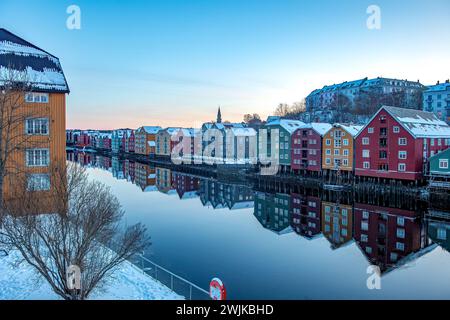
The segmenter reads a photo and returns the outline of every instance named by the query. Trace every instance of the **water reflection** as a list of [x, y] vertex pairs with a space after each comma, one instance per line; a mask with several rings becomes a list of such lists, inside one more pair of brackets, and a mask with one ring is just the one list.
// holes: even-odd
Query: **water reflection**
[[92, 155], [68, 153], [68, 159], [87, 166], [97, 167], [111, 172], [115, 178], [129, 181], [145, 192], [158, 192], [171, 196], [177, 196], [180, 200], [197, 198], [203, 206], [216, 209], [235, 210], [253, 208], [253, 214], [261, 226], [281, 237], [292, 233], [310, 241], [325, 238], [332, 251], [339, 250], [354, 243], [369, 263], [379, 266], [383, 275], [428, 253], [438, 245], [446, 250], [450, 250], [450, 213], [440, 212], [433, 215], [423, 206], [407, 201], [396, 203], [396, 207], [379, 206], [386, 200], [376, 201], [372, 199], [360, 202], [353, 200], [370, 197], [359, 197], [351, 192], [339, 192], [319, 190], [298, 189], [285, 192], [266, 191], [251, 185], [230, 182], [178, 172], [165, 167], [147, 165], [128, 160], [124, 161], [118, 159]]

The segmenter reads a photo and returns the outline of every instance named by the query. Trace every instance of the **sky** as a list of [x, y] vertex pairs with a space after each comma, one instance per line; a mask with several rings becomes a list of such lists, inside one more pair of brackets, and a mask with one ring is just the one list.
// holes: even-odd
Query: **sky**
[[[272, 114], [279, 103], [291, 103], [302, 100], [313, 90], [333, 83], [380, 76], [412, 80], [428, 85], [448, 79], [450, 75], [450, 47], [448, 21], [450, 21], [450, 0], [249, 0], [133, 0], [125, 1], [103, 0], [0, 0], [0, 26], [59, 57], [71, 90], [67, 100], [67, 127], [85, 129], [137, 128], [142, 125], [200, 127], [201, 123], [215, 119], [218, 106], [222, 106], [222, 120], [241, 121], [245, 113], [258, 113], [263, 119]], [[70, 15], [66, 11], [70, 5], [77, 5], [81, 12], [81, 30], [67, 29], [66, 22]], [[380, 7], [381, 19], [380, 29], [368, 29], [366, 22], [370, 15], [366, 10], [371, 4]]]

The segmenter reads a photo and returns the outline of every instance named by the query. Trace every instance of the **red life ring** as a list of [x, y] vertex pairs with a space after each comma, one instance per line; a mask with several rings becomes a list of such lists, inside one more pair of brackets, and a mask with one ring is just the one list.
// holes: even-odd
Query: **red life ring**
[[224, 285], [222, 281], [218, 278], [213, 278], [210, 283], [210, 295], [211, 299], [216, 300], [226, 300], [226, 290]]

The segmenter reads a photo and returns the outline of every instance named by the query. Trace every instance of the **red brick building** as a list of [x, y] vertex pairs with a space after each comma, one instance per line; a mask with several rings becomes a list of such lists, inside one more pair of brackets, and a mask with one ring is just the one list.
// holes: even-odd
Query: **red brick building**
[[450, 128], [445, 122], [438, 119], [433, 113], [415, 110], [393, 107], [383, 106], [355, 137], [355, 175], [359, 176], [406, 180], [418, 180], [423, 178], [424, 166], [430, 156], [450, 146]]

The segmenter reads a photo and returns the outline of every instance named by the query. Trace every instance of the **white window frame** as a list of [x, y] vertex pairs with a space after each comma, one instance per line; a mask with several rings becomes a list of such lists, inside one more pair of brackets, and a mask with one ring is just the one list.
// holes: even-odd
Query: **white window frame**
[[394, 126], [393, 129], [393, 133], [399, 133], [400, 131], [400, 127], [398, 126]]
[[30, 92], [25, 94], [25, 102], [28, 103], [49, 103], [49, 94], [47, 93], [38, 93]]
[[449, 167], [449, 160], [447, 159], [439, 159], [439, 169], [448, 169]]
[[367, 132], [370, 134], [374, 133], [374, 128], [373, 127], [369, 127]]
[[362, 157], [365, 158], [370, 158], [370, 151], [369, 149], [365, 149], [363, 150], [362, 151]]
[[30, 174], [27, 178], [27, 191], [49, 191], [51, 187], [51, 183], [49, 174]]
[[[49, 148], [35, 148], [31, 149], [27, 149], [26, 152], [26, 166], [29, 167], [45, 167], [49, 166], [50, 160], [50, 152]], [[46, 153], [46, 158], [42, 158], [44, 150]], [[35, 153], [39, 153], [38, 155]]]
[[[398, 138], [398, 145], [406, 146], [407, 144], [407, 138], [401, 137], [402, 138]], [[404, 143], [401, 142], [404, 141]]]
[[[27, 135], [49, 135], [49, 118], [41, 117], [43, 118], [27, 118], [25, 121], [25, 131]], [[45, 123], [46, 127], [46, 132], [40, 132], [42, 128], [42, 123]], [[30, 124], [32, 130], [30, 133], [30, 129]]]
[[364, 145], [368, 145], [370, 144], [370, 140], [369, 137], [363, 137], [362, 140], [362, 144]]
[[399, 151], [398, 154], [398, 159], [403, 159], [401, 160], [407, 159], [407, 151]]
[[404, 163], [399, 163], [398, 166], [398, 171], [401, 172], [405, 172], [406, 170], [406, 164]]
[[363, 168], [366, 169], [370, 169], [370, 162], [366, 161], [364, 161], [363, 164]]

